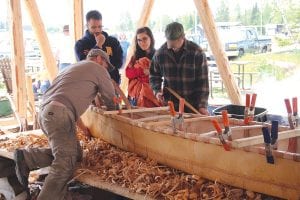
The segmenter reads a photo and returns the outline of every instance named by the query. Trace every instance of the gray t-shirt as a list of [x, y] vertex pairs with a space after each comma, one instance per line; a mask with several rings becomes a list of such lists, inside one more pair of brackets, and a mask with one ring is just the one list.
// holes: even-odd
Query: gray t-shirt
[[115, 90], [113, 85], [109, 74], [106, 68], [92, 61], [81, 61], [70, 66], [65, 70], [60, 73], [53, 81], [50, 87], [43, 96], [42, 107], [52, 101], [57, 101], [63, 104], [73, 112], [76, 120], [82, 115], [94, 99], [98, 92], [100, 93], [103, 100], [108, 109], [111, 110], [115, 108], [113, 101], [113, 97], [115, 96]]

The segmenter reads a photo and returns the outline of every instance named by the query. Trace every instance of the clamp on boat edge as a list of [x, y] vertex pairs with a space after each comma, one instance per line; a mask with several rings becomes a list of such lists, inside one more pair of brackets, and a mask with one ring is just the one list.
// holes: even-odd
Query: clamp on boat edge
[[220, 125], [216, 119], [213, 119], [211, 120], [216, 130], [221, 143], [222, 143], [223, 146], [226, 151], [230, 151], [230, 147], [229, 145], [225, 140], [222, 133], [222, 129], [221, 129]]

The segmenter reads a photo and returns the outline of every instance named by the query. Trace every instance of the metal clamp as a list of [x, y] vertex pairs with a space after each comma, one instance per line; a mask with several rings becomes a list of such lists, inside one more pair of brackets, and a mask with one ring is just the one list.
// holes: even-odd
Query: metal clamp
[[175, 115], [178, 113], [176, 113], [173, 102], [172, 101], [168, 101], [168, 104], [170, 109], [171, 121], [173, 129], [173, 132], [176, 133], [177, 127], [178, 124], [178, 129], [182, 131], [183, 129], [184, 119], [183, 115], [184, 111], [184, 102], [185, 102], [183, 98], [180, 98], [179, 111], [178, 116]]
[[[249, 124], [252, 120], [253, 122], [255, 111], [255, 106], [257, 94], [255, 93], [253, 93], [252, 96], [252, 98], [250, 94], [246, 94], [246, 101], [244, 113], [244, 122], [245, 124]], [[250, 99], [251, 97], [251, 101], [250, 103]]]

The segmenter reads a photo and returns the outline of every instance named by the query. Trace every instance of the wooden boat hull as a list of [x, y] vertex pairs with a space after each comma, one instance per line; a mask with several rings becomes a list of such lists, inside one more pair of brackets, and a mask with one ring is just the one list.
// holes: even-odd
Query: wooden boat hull
[[[215, 144], [209, 140], [202, 142], [196, 140], [179, 137], [178, 134], [167, 134], [159, 131], [159, 127], [147, 129], [131, 122], [124, 117], [116, 115], [102, 115], [89, 108], [82, 118], [84, 123], [90, 130], [93, 136], [100, 137], [104, 140], [122, 149], [152, 158], [163, 164], [189, 173], [194, 174], [213, 180], [234, 186], [244, 188], [248, 190], [288, 199], [300, 199], [300, 162], [295, 160], [299, 159], [299, 155], [291, 154], [292, 159], [288, 159], [283, 156], [275, 157], [275, 164], [267, 164], [263, 149], [257, 148], [256, 152], [247, 148], [238, 149], [234, 148], [230, 151], [225, 151], [220, 144]], [[211, 127], [207, 124], [208, 128], [207, 133]]]

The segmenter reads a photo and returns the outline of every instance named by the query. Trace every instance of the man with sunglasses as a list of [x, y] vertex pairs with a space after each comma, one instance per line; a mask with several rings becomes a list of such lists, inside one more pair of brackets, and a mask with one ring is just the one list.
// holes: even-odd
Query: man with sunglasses
[[101, 49], [109, 55], [110, 61], [115, 68], [110, 74], [111, 78], [120, 84], [120, 77], [119, 70], [122, 66], [123, 62], [122, 57], [123, 59], [123, 52], [121, 46], [119, 42], [115, 37], [109, 36], [107, 32], [103, 31], [102, 16], [100, 12], [96, 10], [90, 10], [86, 15], [87, 30], [85, 31], [85, 35], [79, 40], [75, 43], [75, 49], [76, 57], [77, 61], [84, 60], [90, 50], [95, 48], [97, 49]]
[[[201, 113], [201, 114], [208, 115], [207, 109], [209, 92], [208, 71], [206, 56], [201, 47], [185, 38], [184, 30], [182, 24], [174, 22], [167, 25], [165, 32], [165, 35], [167, 40], [155, 54], [152, 60], [150, 70], [150, 84], [156, 96], [162, 103], [170, 100], [173, 101], [177, 111], [179, 104], [178, 99], [171, 94], [167, 90], [163, 90], [164, 87], [169, 87], [175, 91]], [[190, 112], [192, 111], [186, 108], [184, 112]]]

